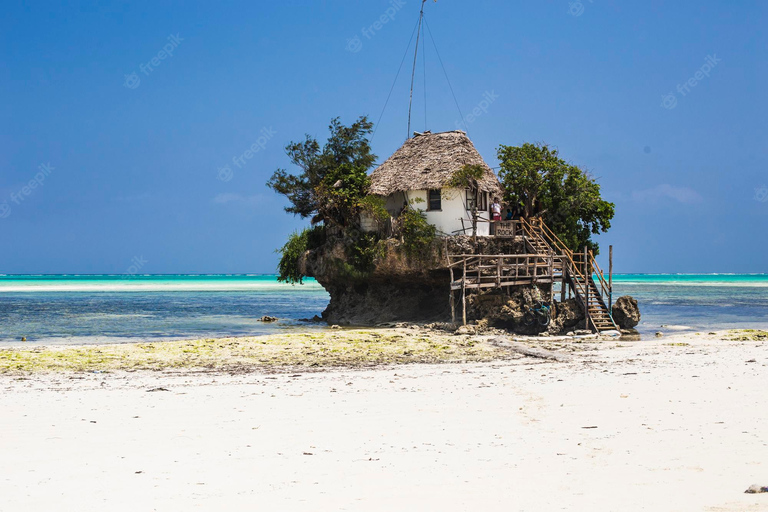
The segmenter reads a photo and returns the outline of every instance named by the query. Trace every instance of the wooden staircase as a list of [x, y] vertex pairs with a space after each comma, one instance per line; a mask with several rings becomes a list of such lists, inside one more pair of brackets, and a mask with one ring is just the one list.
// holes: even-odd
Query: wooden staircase
[[[577, 300], [585, 312], [588, 327], [598, 333], [603, 333], [609, 331], [618, 331], [610, 310], [605, 301], [605, 297], [611, 298], [611, 287], [605, 280], [603, 273], [594, 258], [592, 251], [586, 251], [582, 254], [576, 254], [567, 247], [541, 219], [526, 220], [522, 218], [522, 224], [525, 235], [526, 242], [535, 254], [552, 254], [555, 261], [553, 267], [561, 270], [562, 281], [570, 286]], [[593, 275], [597, 276], [598, 282], [596, 283]]]

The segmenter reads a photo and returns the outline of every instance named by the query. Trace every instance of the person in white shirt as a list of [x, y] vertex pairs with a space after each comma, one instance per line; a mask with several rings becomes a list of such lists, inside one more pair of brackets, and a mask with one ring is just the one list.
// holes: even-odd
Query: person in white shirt
[[500, 221], [501, 219], [501, 214], [502, 208], [498, 198], [494, 198], [493, 202], [491, 206], [492, 220], [495, 221]]

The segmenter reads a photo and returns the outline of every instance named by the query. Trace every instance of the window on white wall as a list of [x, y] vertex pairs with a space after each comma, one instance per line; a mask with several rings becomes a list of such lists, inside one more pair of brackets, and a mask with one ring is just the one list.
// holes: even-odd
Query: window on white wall
[[442, 204], [441, 189], [433, 189], [428, 191], [428, 211], [438, 211], [442, 210]]
[[466, 210], [471, 211], [476, 202], [476, 196], [475, 196], [470, 189], [465, 189], [465, 200]]
[[487, 212], [488, 210], [488, 193], [486, 192], [478, 192], [478, 211], [483, 211]]
[[488, 195], [486, 192], [482, 192], [478, 191], [475, 195], [468, 189], [466, 189], [465, 194], [466, 199], [465, 202], [467, 211], [468, 210], [469, 212], [476, 203], [479, 212], [483, 212], [488, 211]]

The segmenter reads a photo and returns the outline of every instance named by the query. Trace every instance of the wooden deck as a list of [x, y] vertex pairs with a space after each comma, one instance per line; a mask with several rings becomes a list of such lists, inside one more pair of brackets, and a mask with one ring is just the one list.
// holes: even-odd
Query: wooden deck
[[562, 263], [552, 255], [541, 254], [497, 255], [479, 255], [464, 254], [449, 256], [451, 276], [451, 290], [488, 288], [510, 286], [515, 286], [539, 282], [544, 283], [551, 283], [562, 278]]
[[491, 224], [491, 235], [502, 238], [523, 237], [530, 252], [525, 254], [503, 254], [491, 255], [465, 254], [449, 255], [450, 283], [450, 303], [454, 323], [456, 319], [454, 291], [461, 291], [463, 324], [466, 324], [466, 297], [468, 291], [529, 285], [540, 283], [553, 285], [560, 281], [561, 301], [565, 299], [566, 288], [573, 293], [585, 312], [586, 327], [599, 332], [618, 330], [611, 314], [612, 296], [611, 272], [607, 282], [592, 253], [585, 248], [584, 253], [574, 253], [539, 219], [529, 220], [521, 219], [509, 221], [496, 221]]

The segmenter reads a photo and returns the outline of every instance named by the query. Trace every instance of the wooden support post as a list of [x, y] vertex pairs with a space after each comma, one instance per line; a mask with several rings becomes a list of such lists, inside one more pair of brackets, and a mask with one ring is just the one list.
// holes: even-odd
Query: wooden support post
[[496, 285], [499, 286], [501, 285], [502, 267], [502, 257], [500, 256], [497, 260], [497, 270], [496, 281]]
[[561, 277], [561, 302], [565, 302], [566, 292], [566, 285], [565, 270], [563, 270], [563, 273]]
[[586, 329], [590, 330], [589, 322], [590, 322], [589, 302], [590, 288], [589, 282], [592, 278], [591, 273], [589, 269], [588, 252], [587, 245], [584, 248], [584, 275], [585, 279], [584, 286], [584, 297], [583, 297], [585, 308], [585, 321]]
[[456, 323], [455, 299], [454, 295], [454, 291], [451, 287], [450, 294], [450, 304], [451, 310], [452, 324]]
[[564, 302], [566, 297], [566, 262], [563, 260], [560, 261], [562, 266], [561, 271], [561, 302]]
[[451, 278], [450, 287], [450, 304], [452, 319], [452, 323], [455, 325], [456, 321], [455, 302], [453, 286], [454, 280], [454, 272], [453, 267], [450, 267], [450, 274]]
[[608, 292], [608, 306], [609, 312], [612, 318], [612, 285], [613, 263], [613, 247], [611, 244], [609, 247], [609, 269]]
[[554, 282], [555, 284], [554, 275], [554, 256], [550, 254], [549, 259], [549, 268], [550, 290], [550, 305], [554, 303]]
[[464, 259], [464, 277], [462, 280], [462, 297], [463, 315], [462, 320], [463, 318], [463, 325], [467, 325], [466, 304], [466, 269], [467, 271], [466, 264], [466, 259]]

